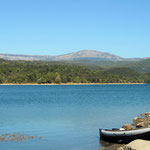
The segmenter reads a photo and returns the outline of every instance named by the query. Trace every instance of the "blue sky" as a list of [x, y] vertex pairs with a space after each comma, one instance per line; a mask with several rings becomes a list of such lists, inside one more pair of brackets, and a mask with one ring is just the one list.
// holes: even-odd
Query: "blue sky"
[[55, 55], [68, 53], [86, 49], [95, 50], [112, 53], [124, 57], [150, 57], [150, 8], [149, 10], [150, 0], [0, 0], [0, 53], [29, 54]]

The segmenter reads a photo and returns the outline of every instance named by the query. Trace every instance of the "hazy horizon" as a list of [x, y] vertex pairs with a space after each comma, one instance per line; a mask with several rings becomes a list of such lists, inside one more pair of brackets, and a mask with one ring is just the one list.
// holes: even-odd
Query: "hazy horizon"
[[65, 53], [56, 55], [52, 55], [46, 54], [48, 55], [44, 54], [46, 55], [40, 54], [27, 54], [19, 53], [21, 54], [17, 53], [1, 53], [0, 51], [0, 54], [2, 54], [6, 55], [4, 54], [8, 55], [6, 54], [11, 55], [19, 55], [32, 56], [53, 56], [51, 57], [56, 56], [58, 56], [70, 54], [82, 51], [95, 51], [99, 52], [106, 53], [118, 56], [122, 58], [128, 59], [129, 58], [149, 58], [149, 56], [145, 57], [124, 57], [117, 55], [113, 53], [106, 52], [97, 50], [79, 50], [77, 51], [72, 52], [68, 53]]

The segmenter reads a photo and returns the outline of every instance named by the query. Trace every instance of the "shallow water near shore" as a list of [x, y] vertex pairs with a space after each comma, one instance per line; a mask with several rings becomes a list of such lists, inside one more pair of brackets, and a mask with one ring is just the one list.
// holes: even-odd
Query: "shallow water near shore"
[[126, 123], [131, 123], [133, 118], [143, 112], [150, 111], [150, 85], [139, 85], [134, 85], [4, 85], [0, 86], [0, 134], [23, 134], [27, 136], [41, 137], [43, 138], [35, 138], [25, 141], [13, 142], [15, 141], [0, 142], [0, 149], [7, 150], [71, 150], [98, 150], [102, 146], [99, 141], [99, 128], [105, 128], [120, 127]]

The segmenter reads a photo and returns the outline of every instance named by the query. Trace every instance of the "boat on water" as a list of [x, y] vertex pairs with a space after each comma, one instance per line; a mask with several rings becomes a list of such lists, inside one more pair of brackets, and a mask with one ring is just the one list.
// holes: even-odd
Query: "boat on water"
[[150, 139], [150, 128], [140, 128], [142, 129], [128, 130], [111, 130], [103, 129], [99, 129], [100, 134], [100, 138], [101, 140], [110, 141], [117, 141], [115, 142], [119, 141], [117, 142], [122, 141], [128, 141], [136, 139]]

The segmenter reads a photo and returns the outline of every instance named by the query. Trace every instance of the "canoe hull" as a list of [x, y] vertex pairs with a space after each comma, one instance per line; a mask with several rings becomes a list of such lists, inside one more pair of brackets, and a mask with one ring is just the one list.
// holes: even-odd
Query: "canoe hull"
[[[141, 128], [141, 131], [140, 130], [140, 129], [138, 130], [128, 131], [120, 131], [104, 130], [100, 129], [99, 132], [100, 130], [100, 139], [106, 141], [116, 142], [119, 141], [117, 142], [122, 141], [131, 141], [137, 139], [145, 139], [150, 140], [150, 128], [146, 130], [142, 130]], [[139, 131], [140, 131], [139, 133], [138, 131]]]

